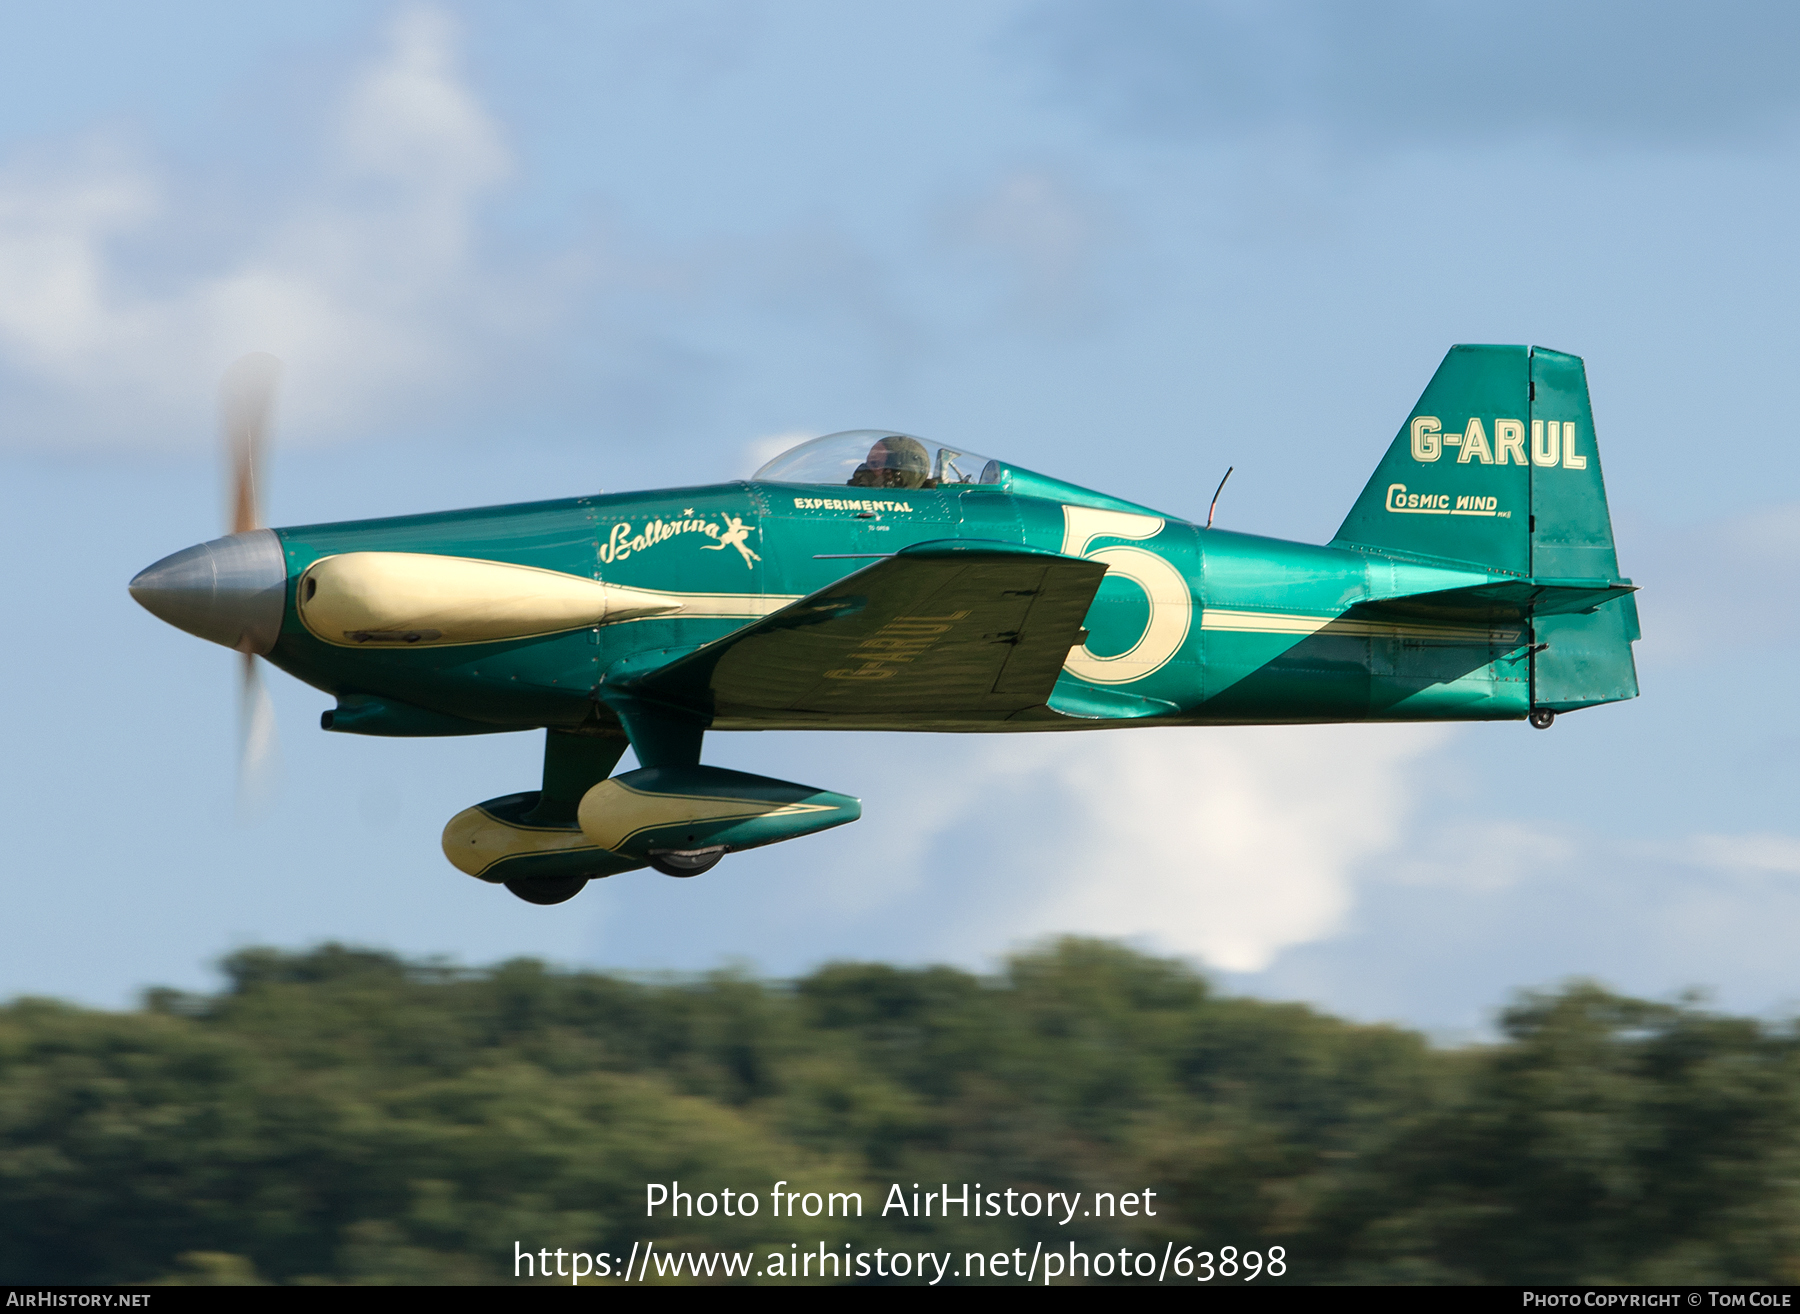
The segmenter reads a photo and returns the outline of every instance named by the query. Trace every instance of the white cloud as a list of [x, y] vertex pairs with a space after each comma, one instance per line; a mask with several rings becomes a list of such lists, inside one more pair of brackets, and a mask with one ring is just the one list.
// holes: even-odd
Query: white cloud
[[511, 164], [497, 128], [458, 79], [455, 54], [456, 30], [446, 15], [426, 8], [403, 13], [393, 26], [393, 48], [388, 59], [371, 70], [352, 90], [341, 123], [343, 157], [348, 170], [377, 179], [404, 182], [431, 209], [422, 217], [448, 227], [430, 236], [459, 242], [460, 201], [504, 177]]
[[1013, 742], [989, 753], [986, 766], [1036, 798], [1036, 820], [1019, 861], [1035, 873], [1031, 885], [1013, 884], [1008, 930], [1014, 937], [1069, 932], [1144, 938], [1162, 950], [1195, 955], [1213, 968], [1259, 971], [1283, 948], [1333, 935], [1352, 906], [1356, 871], [1397, 846], [1420, 794], [1414, 764], [1449, 738], [1447, 727], [1378, 725], [1226, 728], [1047, 736], [1023, 751]]
[[[473, 234], [479, 203], [506, 177], [510, 162], [499, 130], [458, 77], [455, 28], [441, 13], [414, 8], [392, 23], [387, 52], [351, 83], [336, 114], [326, 164], [295, 199], [252, 231], [228, 232], [212, 268], [155, 291], [145, 288], [143, 256], [122, 254], [123, 240], [152, 250], [213, 220], [159, 171], [98, 145], [74, 153], [77, 162], [55, 171], [16, 165], [0, 174], [0, 368], [51, 399], [59, 439], [107, 443], [206, 440], [211, 399], [223, 365], [249, 349], [271, 350], [288, 364], [283, 426], [305, 437], [368, 424], [400, 399], [431, 383], [452, 386], [477, 366], [482, 336], [518, 319], [536, 299], [498, 283], [479, 267]], [[0, 409], [0, 424], [19, 433], [19, 418]]]
[[754, 439], [744, 445], [744, 460], [751, 473], [776, 456], [797, 445], [820, 435], [810, 430], [790, 430]]
[[1693, 864], [1722, 870], [1800, 875], [1800, 838], [1779, 834], [1763, 833], [1739, 835], [1696, 835], [1687, 842], [1685, 855]]
[[1490, 893], [1512, 888], [1536, 872], [1568, 865], [1582, 849], [1578, 840], [1539, 823], [1487, 821], [1477, 817], [1465, 817], [1420, 833], [1373, 869], [1372, 876], [1395, 884], [1422, 887], [1452, 887], [1470, 892]]
[[38, 372], [67, 376], [104, 339], [123, 328], [109, 303], [108, 274], [101, 246], [109, 237], [143, 222], [158, 206], [153, 183], [98, 147], [89, 147], [87, 166], [78, 177], [48, 179], [25, 167], [16, 167], [0, 177], [0, 345], [19, 362]]

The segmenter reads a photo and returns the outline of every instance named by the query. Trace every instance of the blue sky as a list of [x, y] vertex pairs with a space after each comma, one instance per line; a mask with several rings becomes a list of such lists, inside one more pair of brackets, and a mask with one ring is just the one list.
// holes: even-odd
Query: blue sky
[[[1789, 947], [1800, 930], [1800, 703], [1793, 686], [1800, 454], [1787, 435], [1786, 385], [1796, 351], [1796, 21], [1783, 6], [1544, 6], [1374, 5], [1349, 24], [1341, 6], [1058, 2], [876, 6], [785, 4], [3, 7], [10, 38], [0, 57], [0, 473], [6, 497], [7, 854], [0, 990], [121, 1004], [146, 983], [208, 984], [213, 959], [238, 945], [344, 939], [478, 962], [516, 953], [652, 971], [743, 961], [786, 974], [838, 956], [985, 964], [1045, 933], [1100, 932], [1201, 961], [1234, 988], [1466, 1034], [1514, 989], [1584, 973], [1650, 995], [1699, 986], [1730, 1008], [1785, 1011], [1800, 995]], [[1230, 463], [1222, 524], [1316, 542], [1328, 538], [1451, 342], [1532, 341], [1586, 357], [1624, 570], [1642, 585], [1641, 699], [1531, 731], [1521, 725], [1201, 730], [999, 739], [857, 735], [714, 735], [712, 761], [862, 795], [864, 822], [730, 861], [704, 880], [616, 877], [557, 909], [532, 908], [454, 872], [436, 846], [443, 821], [469, 803], [535, 784], [536, 735], [403, 743], [318, 733], [325, 697], [273, 672], [285, 784], [259, 823], [234, 818], [233, 657], [155, 622], [122, 587], [142, 565], [221, 528], [213, 400], [224, 365], [249, 349], [287, 362], [268, 510], [277, 525], [738, 477], [786, 443], [844, 427], [892, 426], [943, 438], [1195, 517]]]

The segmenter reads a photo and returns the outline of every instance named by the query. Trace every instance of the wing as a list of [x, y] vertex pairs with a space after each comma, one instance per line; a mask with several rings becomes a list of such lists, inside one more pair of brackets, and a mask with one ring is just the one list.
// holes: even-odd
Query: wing
[[918, 543], [692, 653], [623, 682], [629, 695], [700, 712], [716, 723], [776, 726], [834, 724], [900, 727], [1001, 720], [1047, 703], [1070, 648], [1083, 639], [1082, 624], [1106, 568], [1101, 564], [1007, 543], [960, 540]]

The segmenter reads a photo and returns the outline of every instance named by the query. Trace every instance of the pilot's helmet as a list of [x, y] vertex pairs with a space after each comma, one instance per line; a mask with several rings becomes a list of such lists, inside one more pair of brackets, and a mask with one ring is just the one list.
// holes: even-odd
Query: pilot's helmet
[[879, 439], [872, 445], [863, 467], [857, 471], [857, 483], [867, 479], [867, 486], [906, 488], [911, 489], [922, 487], [930, 476], [930, 458], [923, 444], [913, 438], [902, 435], [889, 435]]

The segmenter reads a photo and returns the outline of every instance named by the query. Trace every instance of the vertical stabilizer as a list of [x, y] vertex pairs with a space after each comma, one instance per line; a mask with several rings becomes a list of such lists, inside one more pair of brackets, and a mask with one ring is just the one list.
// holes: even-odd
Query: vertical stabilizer
[[1450, 349], [1335, 537], [1333, 546], [1360, 548], [1390, 555], [1458, 563], [1521, 576], [1530, 574], [1530, 349], [1522, 346], [1458, 345]]
[[1513, 575], [1577, 579], [1615, 579], [1618, 570], [1583, 362], [1578, 357], [1537, 347], [1458, 344], [1449, 351], [1335, 537], [1333, 545], [1477, 566]]
[[[1333, 540], [1334, 546], [1396, 557], [1465, 566], [1552, 583], [1618, 583], [1618, 568], [1583, 361], [1575, 356], [1538, 347], [1458, 344], [1446, 356]], [[1561, 711], [1634, 697], [1637, 686], [1630, 645], [1639, 635], [1635, 601], [1624, 595], [1584, 613], [1534, 616], [1533, 705]]]

